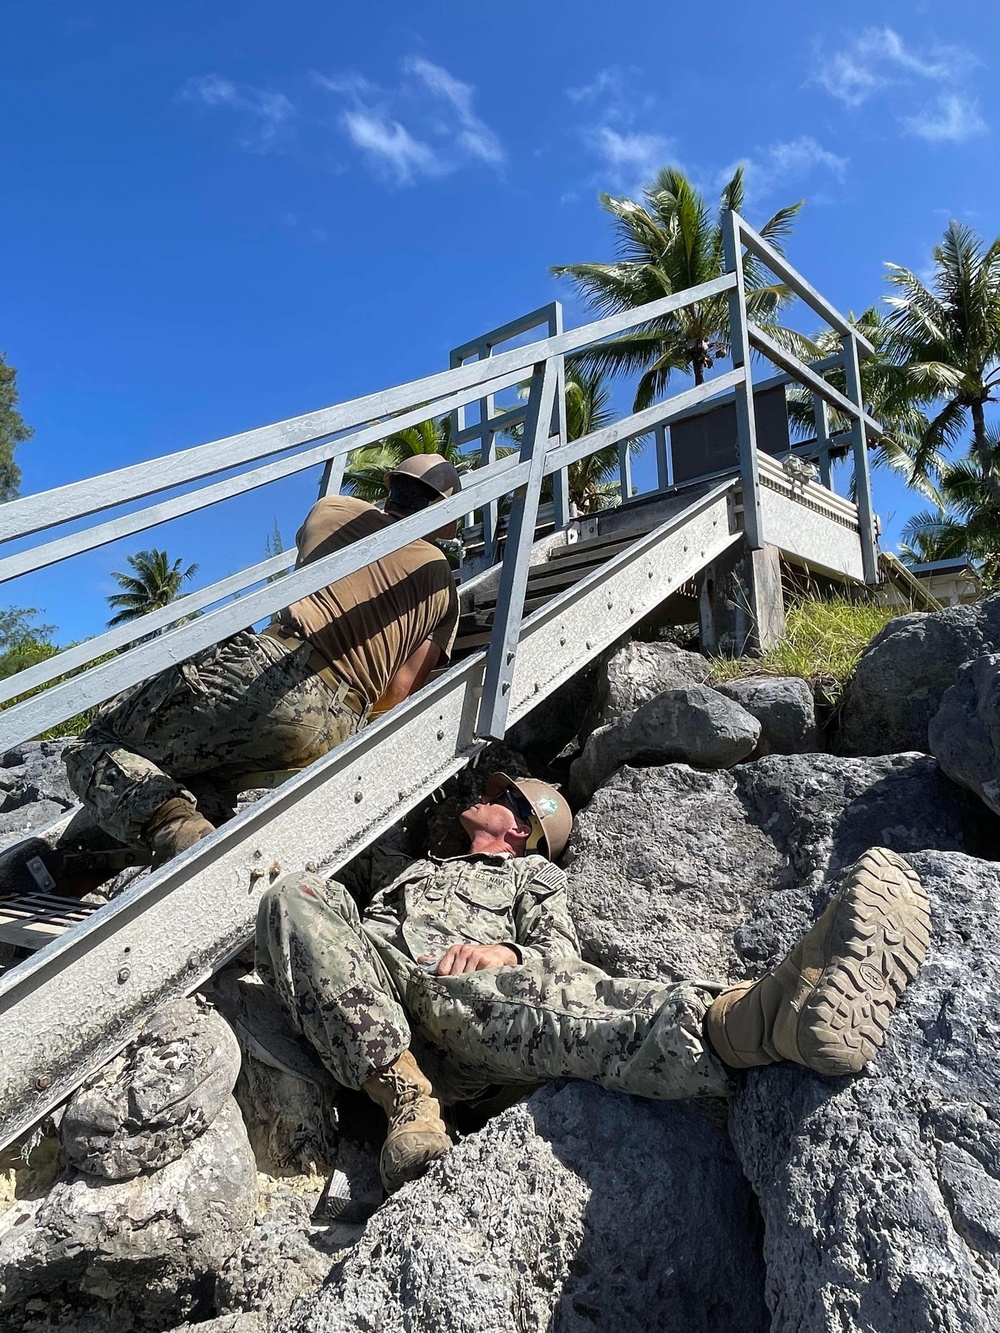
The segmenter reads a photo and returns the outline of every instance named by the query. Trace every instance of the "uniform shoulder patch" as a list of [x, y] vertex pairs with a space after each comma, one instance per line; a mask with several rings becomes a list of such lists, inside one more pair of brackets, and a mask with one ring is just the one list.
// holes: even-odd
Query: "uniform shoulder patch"
[[555, 891], [563, 889], [566, 883], [565, 873], [550, 861], [543, 861], [541, 865], [532, 867], [531, 879], [534, 883], [539, 884], [551, 891]]

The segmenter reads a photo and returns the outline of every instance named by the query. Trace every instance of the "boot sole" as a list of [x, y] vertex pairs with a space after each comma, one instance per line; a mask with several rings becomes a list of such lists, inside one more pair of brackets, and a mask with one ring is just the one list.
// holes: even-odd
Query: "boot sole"
[[931, 918], [927, 896], [917, 875], [902, 858], [885, 848], [872, 848], [858, 861], [842, 894], [831, 932], [826, 966], [800, 1011], [796, 1040], [802, 1063], [824, 1075], [856, 1074], [883, 1044], [892, 1013], [908, 984], [914, 979], [929, 946]]
[[452, 1145], [448, 1136], [427, 1132], [416, 1135], [408, 1135], [399, 1143], [386, 1142], [381, 1153], [379, 1165], [381, 1179], [387, 1194], [392, 1194], [404, 1184], [420, 1178], [434, 1161], [445, 1155]]

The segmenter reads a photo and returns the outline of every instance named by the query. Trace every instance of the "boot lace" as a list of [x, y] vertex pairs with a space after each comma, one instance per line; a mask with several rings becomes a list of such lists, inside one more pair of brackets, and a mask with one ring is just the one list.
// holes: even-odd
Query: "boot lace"
[[393, 1106], [390, 1118], [392, 1128], [398, 1128], [415, 1122], [426, 1117], [426, 1109], [422, 1104], [426, 1100], [425, 1095], [415, 1084], [392, 1071], [383, 1076], [393, 1095]]

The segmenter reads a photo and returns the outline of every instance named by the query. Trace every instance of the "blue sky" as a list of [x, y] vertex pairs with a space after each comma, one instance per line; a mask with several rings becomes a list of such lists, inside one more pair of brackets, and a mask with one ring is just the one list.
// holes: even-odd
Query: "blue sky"
[[[999, 229], [996, 135], [1000, 114], [995, 55], [1000, 7], [982, 0], [830, 6], [778, 0], [769, 5], [549, 4], [336, 6], [204, 0], [157, 5], [40, 1], [7, 9], [0, 60], [3, 143], [0, 164], [0, 346], [18, 368], [22, 412], [37, 434], [20, 452], [25, 494], [202, 442], [444, 368], [450, 347], [558, 296], [572, 325], [587, 315], [548, 265], [613, 256], [598, 190], [632, 194], [661, 163], [678, 163], [712, 195], [735, 163], [746, 162], [751, 222], [804, 195], [807, 200], [787, 250], [792, 261], [838, 306], [858, 310], [880, 296], [886, 259], [926, 272], [933, 245], [952, 216], [992, 237]], [[217, 511], [218, 521], [187, 520], [8, 587], [5, 599], [43, 608], [64, 642], [102, 628], [112, 571], [139, 545], [156, 543], [202, 566], [199, 584], [260, 558], [275, 518], [288, 541], [314, 492], [301, 481]], [[879, 476], [876, 496], [891, 546], [917, 499]]]

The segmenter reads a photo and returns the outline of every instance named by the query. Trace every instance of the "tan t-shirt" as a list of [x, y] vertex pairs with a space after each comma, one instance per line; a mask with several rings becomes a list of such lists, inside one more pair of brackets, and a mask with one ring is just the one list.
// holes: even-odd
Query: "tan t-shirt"
[[[380, 699], [398, 670], [424, 641], [430, 639], [448, 660], [458, 631], [459, 603], [454, 579], [445, 555], [429, 542], [417, 540], [291, 605], [281, 616], [282, 622], [317, 648], [338, 675], [373, 705]], [[382, 531], [391, 522], [377, 508], [353, 497], [330, 496], [314, 504], [297, 535], [296, 569]]]

